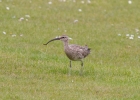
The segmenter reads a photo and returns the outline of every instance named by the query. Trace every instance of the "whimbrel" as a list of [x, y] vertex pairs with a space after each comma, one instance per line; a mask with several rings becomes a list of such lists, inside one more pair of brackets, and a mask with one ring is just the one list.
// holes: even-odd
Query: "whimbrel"
[[69, 44], [68, 42], [69, 38], [70, 40], [71, 38], [65, 35], [64, 35], [57, 37], [53, 39], [52, 39], [45, 44], [43, 45], [46, 45], [51, 42], [56, 40], [60, 40], [63, 41], [64, 47], [64, 49], [65, 53], [70, 60], [70, 64], [69, 68], [70, 66], [69, 71], [69, 76], [71, 73], [71, 69], [72, 65], [71, 67], [71, 61], [81, 61], [81, 69], [80, 73], [82, 76], [83, 70], [83, 60], [87, 55], [88, 57], [88, 55], [90, 52], [90, 48], [89, 48], [86, 46], [82, 46], [74, 44]]

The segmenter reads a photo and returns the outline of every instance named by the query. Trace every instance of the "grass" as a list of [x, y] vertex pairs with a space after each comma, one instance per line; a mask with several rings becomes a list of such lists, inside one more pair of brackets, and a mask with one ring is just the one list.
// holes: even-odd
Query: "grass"
[[[23, 1], [15, 0], [1, 0], [0, 5], [0, 79], [0, 96], [1, 100], [75, 100], [140, 100], [140, 88], [139, 84], [140, 72], [140, 39], [137, 37], [140, 36], [140, 11], [139, 0], [133, 0], [131, 5], [127, 0], [118, 1], [112, 0], [104, 0], [92, 1], [89, 3], [85, 0], [76, 0], [76, 3], [71, 0], [66, 0], [66, 2], [60, 2], [60, 0], [51, 0], [52, 4], [49, 4], [50, 1], [46, 0], [45, 1], [39, 0], [35, 1], [21, 0]], [[68, 71], [69, 61], [63, 51], [63, 46], [61, 42], [54, 42], [46, 46], [42, 45], [54, 37], [62, 34], [66, 34], [74, 39], [69, 42], [81, 45], [87, 44], [92, 50], [90, 55], [84, 60], [84, 76], [79, 76], [80, 62], [72, 62], [72, 75], [68, 76]], [[83, 10], [80, 13], [79, 9]], [[78, 22], [73, 22], [78, 19]], [[133, 40], [128, 38], [133, 37]], [[84, 3], [80, 2], [84, 1]]]

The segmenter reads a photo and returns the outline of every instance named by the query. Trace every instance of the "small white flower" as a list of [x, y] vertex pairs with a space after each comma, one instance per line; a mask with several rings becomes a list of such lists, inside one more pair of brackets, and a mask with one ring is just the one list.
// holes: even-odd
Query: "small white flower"
[[57, 36], [54, 38], [59, 38], [61, 36]]
[[127, 1], [129, 2], [127, 3], [132, 4], [132, 1], [130, 0]]
[[79, 12], [82, 12], [82, 9], [78, 9]]
[[130, 36], [129, 39], [131, 39], [131, 40], [135, 38]]
[[86, 2], [91, 3], [91, 1], [89, 0]]
[[25, 20], [24, 19], [24, 17], [22, 17], [18, 20], [21, 21]]
[[49, 3], [48, 1], [48, 4], [52, 4], [51, 0]]
[[80, 2], [84, 4], [84, 1], [82, 1]]
[[126, 34], [127, 37], [129, 37], [129, 34]]
[[5, 8], [8, 10], [10, 10], [10, 8], [8, 7]]
[[75, 21], [74, 19], [74, 23], [78, 22], [77, 18]]
[[135, 30], [138, 34], [139, 30], [137, 27]]
[[121, 34], [118, 34], [118, 36], [121, 36]]
[[140, 39], [140, 36], [137, 37]]
[[131, 37], [134, 37], [134, 35], [131, 35]]
[[30, 15], [25, 15], [25, 17], [30, 18]]
[[20, 34], [21, 38], [23, 35], [24, 34]]
[[3, 1], [1, 0], [0, 0], [1, 3]]
[[7, 32], [3, 31], [3, 34], [6, 35], [6, 33]]
[[16, 34], [12, 34], [12, 37], [16, 37]]
[[74, 82], [72, 79], [72, 84]]

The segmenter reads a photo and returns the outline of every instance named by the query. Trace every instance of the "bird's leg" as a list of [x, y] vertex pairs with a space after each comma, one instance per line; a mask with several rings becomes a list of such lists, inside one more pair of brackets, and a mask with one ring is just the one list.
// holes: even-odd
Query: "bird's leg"
[[71, 74], [71, 66], [72, 68], [71, 63], [71, 59], [70, 62], [69, 71], [68, 75], [70, 76]]
[[81, 59], [81, 68], [80, 75], [83, 75], [83, 61]]

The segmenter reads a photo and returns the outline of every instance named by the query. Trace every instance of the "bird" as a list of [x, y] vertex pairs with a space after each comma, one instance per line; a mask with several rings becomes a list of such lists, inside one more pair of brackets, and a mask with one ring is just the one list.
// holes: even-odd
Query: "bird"
[[83, 59], [89, 55], [91, 50], [87, 45], [83, 46], [78, 45], [74, 44], [69, 44], [69, 40], [73, 39], [71, 38], [66, 35], [61, 35], [63, 36], [57, 36], [57, 37], [50, 40], [46, 43], [43, 45], [46, 45], [53, 41], [57, 40], [61, 40], [63, 42], [64, 46], [64, 51], [66, 55], [69, 59], [70, 60], [69, 69], [68, 75], [71, 75], [71, 67], [72, 69], [71, 61], [80, 61], [81, 62], [81, 66], [80, 75], [83, 75], [83, 68], [84, 64], [83, 63]]

